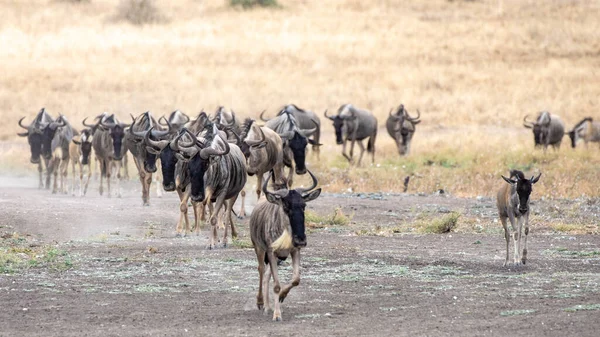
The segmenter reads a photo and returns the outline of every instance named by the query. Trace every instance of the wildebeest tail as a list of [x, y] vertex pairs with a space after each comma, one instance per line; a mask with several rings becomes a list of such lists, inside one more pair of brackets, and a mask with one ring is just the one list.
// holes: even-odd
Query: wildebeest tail
[[376, 129], [374, 133], [370, 138], [369, 136], [369, 140], [367, 144], [367, 151], [371, 153], [375, 151], [375, 140], [377, 135], [377, 131]]

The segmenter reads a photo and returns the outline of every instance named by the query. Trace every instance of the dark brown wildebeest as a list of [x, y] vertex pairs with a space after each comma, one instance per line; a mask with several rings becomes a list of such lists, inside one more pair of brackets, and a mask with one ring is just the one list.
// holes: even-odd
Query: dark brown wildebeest
[[[258, 263], [259, 281], [257, 300], [257, 307], [266, 311], [270, 310], [269, 291], [269, 282], [272, 274], [274, 285], [273, 289], [275, 294], [273, 320], [278, 321], [282, 320], [280, 305], [284, 300], [291, 289], [300, 283], [300, 249], [306, 246], [307, 242], [305, 232], [305, 217], [304, 212], [306, 203], [317, 198], [321, 192], [321, 188], [314, 190], [318, 182], [314, 175], [308, 171], [313, 181], [312, 187], [304, 189], [299, 188], [290, 190], [286, 188], [270, 192], [267, 187], [271, 175], [267, 178], [262, 187], [267, 200], [262, 202], [257, 205], [251, 215], [249, 224], [251, 238], [255, 251]], [[277, 260], [286, 259], [289, 254], [292, 258], [293, 275], [291, 283], [281, 287], [278, 274]], [[265, 268], [265, 264], [269, 264], [270, 268]]]
[[[353, 163], [353, 155], [354, 143], [358, 142], [360, 150], [358, 165], [362, 164], [361, 163], [365, 148], [362, 142], [364, 139], [368, 138], [366, 150], [372, 154], [372, 163], [374, 163], [375, 153], [375, 142], [377, 134], [377, 120], [371, 112], [361, 109], [356, 108], [350, 104], [345, 104], [339, 107], [337, 116], [328, 116], [325, 112], [325, 117], [333, 121], [333, 125], [335, 130], [337, 144], [343, 144], [342, 153], [345, 158], [351, 163]], [[348, 141], [351, 141], [350, 150], [350, 154], [346, 155], [346, 146]]]
[[[76, 174], [76, 166], [79, 170], [79, 196], [83, 196], [86, 194], [92, 172], [90, 159], [92, 150], [93, 133], [91, 129], [85, 129], [78, 135], [73, 137], [72, 142], [70, 145], [69, 150], [72, 166], [72, 177], [71, 192], [73, 196], [75, 196]], [[87, 168], [87, 176], [85, 184], [84, 186], [83, 182], [84, 168]]]
[[27, 130], [26, 132], [18, 133], [19, 136], [26, 137], [30, 146], [30, 162], [34, 164], [38, 164], [39, 180], [39, 187], [40, 189], [44, 187], [42, 176], [43, 174], [43, 167], [46, 167], [46, 189], [50, 189], [50, 183], [52, 171], [52, 167], [50, 165], [50, 160], [46, 159], [47, 158], [40, 159], [44, 128], [55, 120], [46, 112], [45, 108], [42, 108], [38, 113], [30, 125], [26, 126], [22, 124], [23, 120], [27, 117], [22, 117], [18, 122], [19, 126]]
[[527, 121], [528, 116], [524, 117], [523, 123], [526, 128], [531, 128], [534, 136], [534, 147], [543, 146], [544, 152], [550, 144], [555, 150], [559, 150], [564, 134], [564, 124], [559, 117], [546, 111], [542, 111], [538, 115], [535, 122], [531, 122]]
[[411, 141], [416, 129], [416, 124], [420, 123], [420, 113], [417, 109], [417, 117], [410, 116], [408, 112], [401, 103], [394, 115], [391, 112], [386, 122], [386, 128], [389, 134], [394, 140], [401, 156], [409, 154], [410, 150]]
[[600, 122], [596, 122], [590, 117], [586, 117], [581, 121], [574, 126], [572, 130], [567, 133], [571, 140], [571, 144], [572, 148], [576, 148], [577, 142], [582, 138], [587, 148], [589, 142], [596, 142], [600, 144]]
[[[500, 219], [504, 228], [506, 244], [506, 258], [503, 266], [509, 265], [509, 250], [510, 234], [506, 219], [510, 220], [513, 233], [514, 247], [514, 265], [526, 264], [527, 255], [527, 236], [529, 232], [529, 225], [528, 221], [530, 212], [529, 203], [530, 205], [530, 195], [532, 191], [532, 186], [540, 179], [541, 173], [536, 178], [526, 179], [522, 171], [514, 170], [510, 170], [510, 178], [502, 177], [507, 184], [503, 185], [498, 192], [497, 197], [497, 206]], [[521, 250], [522, 228], [524, 223], [525, 227], [524, 232], [525, 234], [522, 253], [521, 255]]]

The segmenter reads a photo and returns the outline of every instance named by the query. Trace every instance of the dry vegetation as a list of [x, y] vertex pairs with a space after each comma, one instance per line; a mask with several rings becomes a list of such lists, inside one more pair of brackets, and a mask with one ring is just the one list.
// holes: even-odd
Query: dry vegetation
[[22, 116], [32, 116], [44, 105], [52, 114], [64, 113], [77, 125], [82, 118], [107, 110], [124, 117], [150, 109], [158, 116], [178, 108], [190, 114], [224, 105], [246, 116], [256, 116], [265, 108], [272, 114], [283, 104], [291, 102], [316, 111], [333, 110], [347, 102], [373, 110], [382, 126], [389, 109], [401, 102], [411, 111], [421, 109], [423, 122], [419, 125], [410, 158], [398, 158], [392, 141], [382, 127], [377, 139], [377, 158], [375, 167], [349, 168], [334, 144], [331, 125], [324, 120], [324, 150], [320, 163], [309, 157], [327, 191], [401, 191], [404, 176], [412, 175], [409, 192], [431, 192], [441, 189], [460, 196], [493, 195], [501, 182], [499, 175], [514, 167], [544, 173], [533, 197], [600, 196], [596, 183], [600, 161], [599, 147], [571, 149], [566, 138], [559, 153], [534, 151], [531, 133], [520, 125], [524, 115], [546, 109], [561, 116], [569, 127], [585, 116], [598, 116], [600, 80], [597, 71], [600, 61], [600, 1], [553, 0], [549, 1], [494, 0], [470, 2], [438, 0], [399, 1], [332, 0], [278, 1], [281, 6], [244, 11], [223, 0], [208, 1], [180, 0], [155, 2], [157, 14], [170, 20], [141, 26], [113, 19], [122, 11], [120, 0], [94, 0], [82, 3], [63, 1], [34, 0], [0, 3], [0, 61], [4, 66], [0, 84], [0, 112], [6, 125], [0, 128], [2, 170], [35, 169], [27, 162], [25, 139], [18, 139], [16, 121]]

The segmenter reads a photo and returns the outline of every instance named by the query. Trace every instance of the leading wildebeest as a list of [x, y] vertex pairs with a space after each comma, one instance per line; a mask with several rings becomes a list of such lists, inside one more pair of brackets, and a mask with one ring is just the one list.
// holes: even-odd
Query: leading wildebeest
[[402, 103], [394, 114], [390, 113], [386, 123], [386, 128], [389, 134], [394, 140], [401, 156], [409, 154], [410, 150], [411, 141], [416, 129], [416, 124], [420, 123], [420, 113], [417, 109], [417, 117], [411, 117], [408, 112]]
[[121, 197], [120, 183], [121, 177], [120, 168], [122, 164], [122, 158], [126, 148], [123, 145], [125, 134], [125, 130], [130, 124], [120, 123], [116, 118], [111, 120], [103, 119], [100, 120], [100, 127], [95, 131], [92, 142], [93, 149], [98, 160], [100, 172], [101, 172], [99, 190], [101, 196], [103, 193], [103, 178], [106, 178], [107, 184], [107, 196], [111, 197], [111, 186], [110, 182], [112, 174], [113, 168], [117, 174], [117, 196]]
[[[157, 155], [150, 153], [148, 155], [146, 147], [143, 141], [145, 134], [153, 127], [156, 129], [152, 132], [158, 132], [163, 131], [162, 128], [151, 115], [150, 111], [146, 111], [135, 118], [131, 115], [132, 122], [125, 137], [125, 145], [132, 155], [139, 175], [142, 186], [142, 197], [143, 205], [149, 206], [149, 200], [150, 188], [152, 181], [152, 173], [157, 171], [156, 163]], [[157, 193], [160, 198], [162, 186], [157, 184]]]
[[[191, 184], [191, 199], [195, 202], [202, 202], [209, 205], [210, 221], [212, 232], [209, 248], [216, 248], [217, 236], [217, 224], [219, 217], [219, 213], [224, 203], [226, 204], [225, 215], [232, 230], [232, 237], [238, 237], [232, 218], [232, 209], [239, 193], [243, 188], [246, 182], [246, 170], [245, 157], [237, 145], [228, 143], [213, 123], [212, 130], [205, 130], [201, 135], [188, 144], [180, 141], [177, 145], [180, 156], [179, 160], [187, 161]], [[225, 247], [227, 243], [227, 232], [228, 228], [226, 223], [222, 242]], [[213, 209], [212, 202], [216, 203]], [[200, 215], [200, 210], [195, 212]]]
[[[290, 290], [300, 283], [300, 249], [307, 245], [305, 230], [305, 209], [306, 203], [317, 198], [321, 192], [321, 188], [314, 190], [318, 182], [312, 172], [308, 171], [313, 181], [312, 187], [304, 189], [299, 188], [291, 190], [286, 188], [270, 192], [267, 187], [271, 174], [262, 186], [263, 191], [267, 200], [258, 204], [251, 215], [249, 224], [251, 238], [258, 261], [259, 283], [257, 299], [257, 307], [266, 311], [270, 310], [269, 291], [269, 282], [272, 274], [274, 284], [275, 306], [272, 320], [281, 321], [281, 314], [280, 303], [284, 301]], [[277, 261], [286, 259], [288, 255], [292, 256], [293, 275], [291, 283], [281, 287], [278, 275]], [[265, 264], [270, 265], [269, 269], [265, 269]]]
[[[497, 206], [500, 219], [504, 228], [506, 244], [506, 258], [503, 266], [509, 265], [509, 248], [510, 236], [509, 229], [507, 225], [507, 219], [509, 219], [512, 227], [514, 244], [514, 265], [526, 264], [527, 255], [527, 236], [529, 232], [529, 225], [528, 221], [530, 212], [529, 206], [530, 202], [530, 195], [532, 191], [532, 186], [540, 179], [541, 173], [535, 178], [532, 175], [531, 179], [526, 179], [522, 171], [516, 170], [510, 170], [510, 178], [502, 177], [508, 184], [503, 185], [498, 192], [497, 197]], [[521, 246], [522, 230], [523, 224], [525, 224], [523, 249], [521, 255]]]
[[52, 193], [57, 193], [58, 189], [57, 183], [59, 172], [61, 177], [60, 192], [63, 193], [67, 193], [65, 185], [65, 180], [67, 179], [69, 158], [69, 144], [70, 144], [75, 132], [64, 115], [60, 114], [57, 120], [48, 124], [43, 130], [41, 151], [41, 155], [48, 160], [54, 175], [54, 181]]
[[[75, 195], [76, 167], [79, 169], [79, 196], [83, 196], [86, 194], [92, 172], [90, 159], [91, 155], [93, 135], [92, 129], [84, 129], [78, 136], [74, 136], [70, 145], [69, 150], [72, 166], [72, 179], [71, 192], [73, 196]], [[87, 178], [84, 186], [83, 182], [84, 168], [87, 168]]]
[[287, 179], [288, 186], [292, 187], [293, 181], [293, 176], [294, 172], [297, 174], [302, 175], [306, 173], [306, 165], [305, 161], [306, 155], [306, 147], [308, 143], [314, 144], [313, 139], [306, 139], [317, 130], [316, 124], [313, 120], [313, 128], [309, 129], [305, 129], [301, 128], [293, 114], [284, 109], [280, 111], [276, 117], [266, 122], [265, 126], [276, 132], [280, 137], [283, 143], [283, 164], [290, 169]]
[[[335, 130], [337, 144], [343, 144], [342, 154], [351, 164], [353, 161], [353, 155], [354, 143], [357, 142], [361, 151], [359, 156], [358, 165], [360, 165], [365, 149], [362, 140], [368, 138], [367, 146], [366, 150], [372, 154], [372, 163], [374, 163], [375, 153], [375, 142], [377, 134], [377, 120], [371, 112], [357, 108], [350, 104], [345, 104], [339, 107], [337, 116], [329, 116], [325, 113], [325, 117], [333, 121], [333, 125]], [[350, 154], [346, 155], [346, 147], [347, 141], [351, 141], [350, 150]]]
[[44, 186], [42, 178], [42, 174], [43, 170], [42, 163], [46, 169], [46, 188], [49, 189], [52, 169], [49, 165], [49, 160], [44, 158], [43, 160], [40, 160], [43, 135], [43, 131], [45, 127], [54, 121], [52, 117], [42, 108], [38, 113], [30, 125], [26, 126], [22, 124], [23, 120], [27, 117], [22, 117], [18, 122], [19, 126], [27, 130], [26, 132], [17, 134], [22, 137], [27, 137], [30, 148], [30, 162], [34, 164], [38, 164], [39, 180], [39, 188], [43, 188]]
[[571, 140], [571, 144], [572, 148], [576, 148], [577, 142], [582, 138], [587, 148], [588, 142], [596, 142], [600, 144], [600, 122], [596, 122], [590, 117], [586, 117], [581, 121], [574, 126], [572, 130], [567, 133]]
[[528, 116], [524, 117], [523, 123], [526, 128], [531, 128], [533, 132], [535, 147], [542, 146], [545, 151], [550, 144], [555, 150], [560, 149], [561, 142], [564, 135], [564, 124], [559, 117], [546, 111], [542, 111], [538, 115], [535, 122], [530, 122], [527, 120]]
[[[299, 128], [304, 129], [310, 129], [316, 127], [316, 129], [310, 136], [306, 137], [311, 140], [312, 149], [315, 154], [319, 157], [320, 142], [321, 126], [320, 119], [317, 114], [312, 111], [302, 109], [293, 104], [287, 104], [282, 110], [292, 114], [295, 118], [298, 124]], [[267, 122], [268, 120], [263, 117], [264, 111], [260, 115], [261, 121]]]

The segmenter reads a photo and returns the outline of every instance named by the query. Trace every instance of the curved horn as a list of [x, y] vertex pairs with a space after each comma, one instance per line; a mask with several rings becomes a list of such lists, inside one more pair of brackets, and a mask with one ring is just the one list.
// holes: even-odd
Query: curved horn
[[311, 171], [307, 169], [307, 171], [312, 179], [313, 183], [310, 188], [296, 188], [296, 191], [298, 191], [298, 193], [303, 194], [308, 192], [312, 190], [317, 186], [318, 182], [317, 178], [314, 175]]
[[99, 124], [87, 124], [86, 121], [88, 118], [87, 116], [86, 119], [85, 117], [83, 121], [82, 119], [82, 125], [84, 125], [86, 127], [90, 128], [94, 128]]
[[257, 140], [245, 140], [246, 144], [250, 145], [248, 146], [253, 146], [258, 145], [264, 142], [265, 140], [265, 136], [263, 131], [261, 127], [258, 127], [261, 135], [261, 139]]
[[266, 195], [278, 195], [278, 196], [283, 198], [287, 196], [289, 194], [289, 190], [286, 188], [275, 191], [272, 192], [268, 191], [268, 183], [271, 178], [274, 172], [270, 172], [269, 175], [263, 184], [262, 189], [263, 193]]
[[[220, 156], [228, 154], [230, 151], [230, 147], [228, 142], [224, 141], [223, 141], [225, 148], [223, 151], [219, 151], [219, 150], [214, 148], [211, 146], [207, 148], [200, 150], [200, 154], [201, 158], [206, 159], [208, 159], [211, 155], [214, 156]], [[216, 136], [219, 138], [220, 140], [220, 136]]]
[[523, 120], [523, 125], [527, 128], [532, 128], [534, 124], [531, 122], [527, 121], [527, 119], [529, 115], [526, 115]]
[[392, 114], [393, 108], [391, 108], [389, 112], [389, 118], [391, 118], [395, 120], [396, 121], [402, 121], [403, 117], [402, 115], [394, 115]]
[[18, 121], [18, 125], [23, 128], [27, 130], [28, 130], [29, 126], [24, 126], [22, 123], [22, 121], [27, 117], [23, 117]]
[[260, 114], [260, 119], [265, 122], [269, 121], [267, 120], [269, 119], [265, 119], [263, 115], [266, 111], [267, 110], [263, 110]]
[[311, 136], [317, 130], [318, 126], [318, 125], [315, 120], [311, 119], [311, 120], [315, 126], [314, 128], [310, 129], [299, 129], [298, 131], [302, 136], [307, 137]]
[[155, 141], [150, 138], [150, 134], [154, 135], [152, 132], [154, 128], [155, 127], [151, 127], [146, 133], [144, 137], [144, 143], [156, 149], [158, 149], [158, 151], [162, 151], [169, 143], [169, 142], [170, 141], [166, 140]]
[[27, 137], [29, 134], [29, 132], [25, 132], [23, 133], [17, 133], [18, 136], [23, 137]]
[[325, 117], [331, 120], [334, 120], [335, 118], [336, 117], [328, 116], [327, 113], [328, 110], [325, 110], [324, 115]]
[[408, 112], [407, 110], [406, 112], [406, 117], [409, 121], [414, 122], [418, 120], [419, 120], [420, 116], [420, 112], [417, 108], [417, 113], [418, 113], [417, 117], [411, 117]]
[[[164, 115], [160, 117], [158, 121], [159, 124], [164, 126], [168, 126], [170, 129], [171, 125], [167, 118], [166, 119]], [[165, 123], [161, 123], [161, 119], [162, 120], [164, 119], [166, 123], [165, 125]]]
[[287, 131], [283, 133], [278, 133], [278, 135], [283, 139], [281, 140], [286, 139], [284, 140], [290, 139], [294, 137], [294, 131]]
[[[170, 132], [170, 130], [152, 130], [152, 136], [153, 136], [160, 139], [161, 138], [169, 134]], [[153, 126], [150, 128], [152, 129], [155, 127]]]

